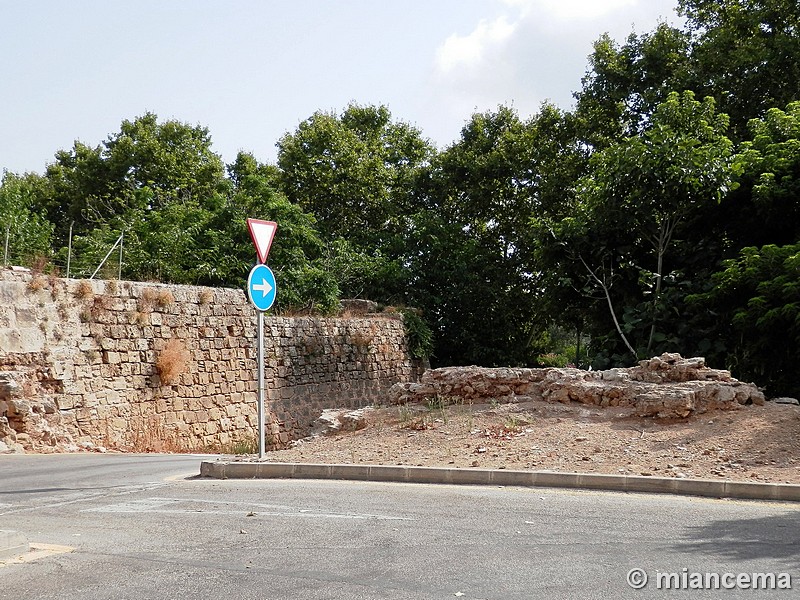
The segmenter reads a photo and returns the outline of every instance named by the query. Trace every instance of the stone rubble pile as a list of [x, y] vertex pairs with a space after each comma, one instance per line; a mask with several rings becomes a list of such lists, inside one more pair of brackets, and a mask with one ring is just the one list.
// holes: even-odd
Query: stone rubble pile
[[633, 368], [618, 368], [601, 371], [589, 371], [573, 368], [510, 368], [450, 367], [430, 370], [424, 373], [419, 383], [400, 383], [390, 387], [386, 400], [391, 404], [424, 403], [433, 400], [446, 403], [466, 403], [477, 404], [493, 402], [506, 403], [536, 400], [565, 403], [574, 402], [602, 407], [621, 407], [629, 414], [642, 417], [681, 418], [713, 410], [728, 410], [751, 404], [762, 405], [765, 400], [764, 394], [753, 384], [737, 381], [728, 371], [708, 368], [703, 357], [684, 359], [678, 354], [666, 354], [643, 361]]

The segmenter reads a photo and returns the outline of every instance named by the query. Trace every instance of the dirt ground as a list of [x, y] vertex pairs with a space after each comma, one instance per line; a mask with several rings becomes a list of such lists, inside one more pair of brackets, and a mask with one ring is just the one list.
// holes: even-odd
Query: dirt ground
[[356, 431], [335, 433], [297, 442], [293, 448], [267, 453], [265, 460], [281, 462], [408, 465], [506, 469], [680, 477], [800, 484], [800, 406], [769, 403], [764, 406], [745, 406], [737, 410], [703, 414], [680, 420], [645, 419], [621, 415], [619, 409], [532, 402], [516, 404], [436, 407], [406, 406], [366, 410], [366, 427]]

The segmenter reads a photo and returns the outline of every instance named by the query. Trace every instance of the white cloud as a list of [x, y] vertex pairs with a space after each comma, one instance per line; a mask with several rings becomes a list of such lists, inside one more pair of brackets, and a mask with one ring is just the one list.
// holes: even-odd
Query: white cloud
[[637, 4], [642, 0], [502, 0], [502, 3], [518, 10], [521, 16], [535, 15], [539, 17], [552, 17], [563, 20], [572, 19], [594, 19]]
[[438, 48], [436, 56], [436, 65], [439, 70], [444, 73], [464, 68], [473, 68], [488, 61], [488, 54], [502, 47], [512, 36], [518, 24], [509, 23], [504, 15], [491, 22], [482, 20], [473, 32], [465, 36], [454, 34], [447, 38], [443, 44]]
[[537, 112], [542, 102], [548, 100], [568, 109], [573, 103], [572, 93], [580, 88], [594, 41], [607, 31], [615, 39], [622, 41], [634, 30], [640, 33], [651, 31], [660, 19], [673, 17], [677, 0], [499, 0], [493, 12], [478, 22], [471, 32], [464, 34], [452, 34], [439, 45], [432, 64], [431, 85], [424, 103], [427, 109], [442, 115], [441, 128], [447, 122], [452, 132], [454, 121], [465, 123], [472, 113], [493, 110], [501, 104], [514, 106], [523, 117]]

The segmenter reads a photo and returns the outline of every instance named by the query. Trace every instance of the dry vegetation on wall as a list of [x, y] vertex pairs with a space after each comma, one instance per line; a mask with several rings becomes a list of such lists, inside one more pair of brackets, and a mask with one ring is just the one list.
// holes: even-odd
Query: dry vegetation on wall
[[75, 296], [79, 299], [85, 299], [89, 298], [93, 296], [93, 288], [91, 283], [87, 280], [81, 280], [77, 285], [75, 292]]
[[171, 385], [177, 382], [181, 374], [187, 371], [187, 366], [190, 359], [190, 355], [183, 342], [175, 338], [171, 338], [168, 342], [157, 358], [156, 365], [162, 384], [167, 385]]

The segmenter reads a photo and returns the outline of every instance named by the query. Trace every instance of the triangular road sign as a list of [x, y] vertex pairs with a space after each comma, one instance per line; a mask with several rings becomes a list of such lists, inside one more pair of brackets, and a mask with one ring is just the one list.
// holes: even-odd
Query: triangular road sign
[[247, 223], [250, 235], [256, 249], [259, 261], [262, 264], [266, 262], [270, 249], [278, 224], [274, 222], [248, 218]]

